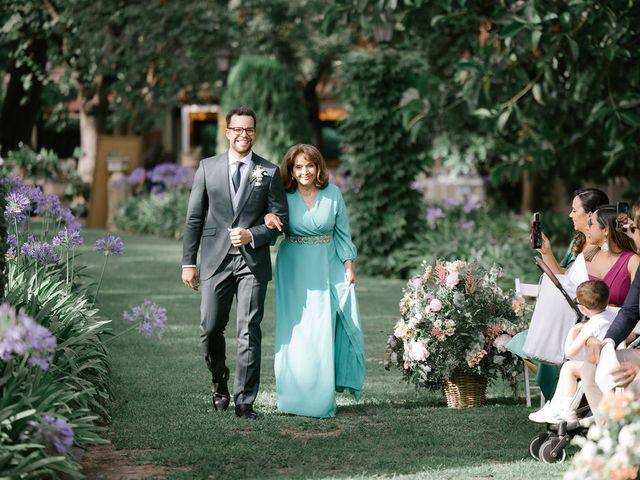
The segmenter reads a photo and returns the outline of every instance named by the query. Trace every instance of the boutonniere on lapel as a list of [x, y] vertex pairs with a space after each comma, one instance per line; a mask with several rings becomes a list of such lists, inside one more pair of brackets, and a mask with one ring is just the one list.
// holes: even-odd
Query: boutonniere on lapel
[[255, 182], [255, 186], [259, 186], [262, 185], [262, 180], [264, 176], [267, 176], [267, 171], [262, 167], [258, 165], [254, 169], [252, 173], [250, 178], [251, 182]]

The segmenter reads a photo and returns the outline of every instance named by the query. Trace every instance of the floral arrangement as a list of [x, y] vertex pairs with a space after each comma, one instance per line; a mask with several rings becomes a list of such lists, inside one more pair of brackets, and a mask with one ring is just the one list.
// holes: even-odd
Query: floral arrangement
[[386, 368], [398, 367], [407, 381], [436, 390], [441, 388], [446, 380], [450, 379], [455, 372], [474, 373], [491, 380], [499, 374], [511, 380], [516, 374], [518, 366], [517, 360], [505, 347], [514, 334], [527, 327], [524, 321], [524, 302], [520, 299], [513, 299], [498, 286], [497, 281], [503, 274], [496, 266], [487, 271], [477, 263], [456, 261], [431, 264], [423, 263], [423, 274], [412, 278], [404, 289], [404, 295], [400, 302], [400, 318], [396, 323], [393, 333], [389, 338], [385, 358]]
[[563, 476], [565, 480], [592, 480], [601, 479], [634, 480], [638, 477], [640, 462], [640, 450], [637, 445], [640, 438], [640, 404], [631, 391], [626, 390], [622, 392], [609, 391], [604, 397], [599, 407], [601, 412], [607, 419], [606, 426], [600, 427], [593, 425], [589, 430], [586, 438], [577, 436], [571, 442], [581, 447], [581, 451], [576, 454], [573, 459], [573, 468]]

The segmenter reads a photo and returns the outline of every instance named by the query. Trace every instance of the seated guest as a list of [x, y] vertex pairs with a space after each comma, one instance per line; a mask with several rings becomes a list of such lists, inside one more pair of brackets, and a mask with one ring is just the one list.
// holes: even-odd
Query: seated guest
[[631, 279], [635, 277], [636, 271], [640, 262], [640, 257], [636, 253], [636, 247], [633, 241], [623, 233], [617, 222], [617, 208], [612, 205], [606, 205], [598, 208], [587, 222], [588, 229], [587, 238], [591, 246], [582, 253], [586, 262], [586, 268], [590, 279], [602, 279], [608, 286], [610, 290], [610, 305], [621, 306], [624, 302], [630, 287]]
[[[542, 256], [544, 261], [555, 274], [562, 274], [571, 267], [576, 258], [587, 246], [587, 224], [593, 212], [601, 205], [608, 204], [609, 200], [607, 196], [603, 191], [596, 188], [586, 188], [574, 191], [569, 217], [572, 221], [574, 229], [574, 235], [567, 251], [561, 261], [557, 261], [553, 253], [551, 245], [547, 237], [542, 233], [542, 247], [537, 250]], [[536, 373], [536, 381], [540, 387], [543, 395], [547, 398], [553, 397], [561, 368], [556, 365], [539, 364]], [[507, 347], [510, 351], [524, 359], [529, 360], [523, 349], [528, 331], [526, 330], [515, 335]]]
[[615, 315], [612, 311], [606, 309], [609, 302], [609, 288], [602, 280], [590, 280], [580, 284], [575, 292], [579, 311], [589, 319], [585, 322], [576, 324], [570, 331], [565, 342], [565, 356], [570, 359], [562, 365], [556, 391], [551, 401], [546, 403], [543, 408], [529, 415], [530, 420], [540, 423], [557, 423], [561, 421], [577, 421], [576, 412], [569, 407], [577, 390], [577, 383], [580, 378], [580, 369], [583, 363], [585, 340], [590, 337], [603, 339]]

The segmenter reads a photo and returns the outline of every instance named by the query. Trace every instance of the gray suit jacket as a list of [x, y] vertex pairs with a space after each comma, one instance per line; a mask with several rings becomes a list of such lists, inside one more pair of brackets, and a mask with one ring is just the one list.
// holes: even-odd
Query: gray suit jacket
[[[264, 215], [269, 212], [278, 215], [286, 227], [288, 217], [287, 202], [278, 167], [270, 162], [253, 153], [251, 162], [245, 167], [248, 171], [242, 182], [234, 205], [232, 200], [229, 182], [229, 169], [228, 152], [216, 156], [203, 159], [195, 175], [190, 196], [184, 232], [182, 265], [196, 265], [198, 249], [202, 243], [200, 274], [202, 280], [209, 278], [214, 274], [231, 248], [228, 228], [241, 227], [251, 231], [254, 241], [254, 247], [248, 244], [240, 248], [241, 255], [258, 281], [266, 282], [272, 279], [272, 271], [269, 247], [279, 234], [278, 230], [269, 230], [264, 223]], [[259, 181], [253, 174], [258, 166], [266, 172]]]

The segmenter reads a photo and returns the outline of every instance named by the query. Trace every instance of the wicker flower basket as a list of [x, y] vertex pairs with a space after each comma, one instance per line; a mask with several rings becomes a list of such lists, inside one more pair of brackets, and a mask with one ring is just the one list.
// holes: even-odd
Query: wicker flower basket
[[475, 374], [458, 372], [454, 372], [453, 376], [448, 380], [446, 380], [443, 387], [448, 408], [455, 408], [459, 409], [464, 408], [481, 407], [485, 399], [488, 378]]

